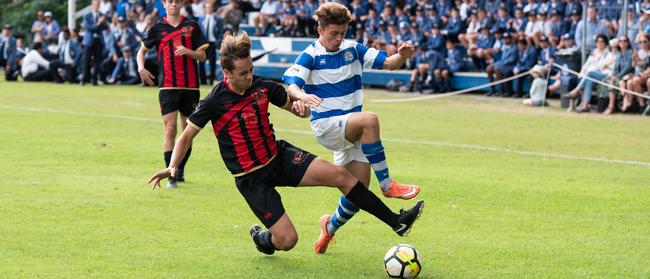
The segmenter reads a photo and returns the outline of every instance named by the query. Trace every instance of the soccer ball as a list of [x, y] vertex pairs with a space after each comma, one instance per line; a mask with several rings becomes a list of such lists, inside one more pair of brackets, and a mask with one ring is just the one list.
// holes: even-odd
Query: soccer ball
[[401, 278], [408, 279], [417, 277], [421, 270], [421, 264], [419, 255], [413, 246], [406, 244], [399, 244], [389, 249], [384, 258], [384, 265], [386, 273], [392, 278]]

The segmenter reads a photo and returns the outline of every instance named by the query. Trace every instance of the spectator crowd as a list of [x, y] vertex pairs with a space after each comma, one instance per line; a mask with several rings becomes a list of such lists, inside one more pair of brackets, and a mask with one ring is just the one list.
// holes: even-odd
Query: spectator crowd
[[[570, 87], [571, 110], [587, 112], [594, 96], [605, 100], [604, 113], [613, 113], [618, 102], [621, 111], [638, 110], [647, 114], [649, 110], [644, 98], [597, 86], [593, 79], [646, 94], [650, 85], [650, 62], [650, 0], [632, 1], [624, 8], [622, 0], [502, 0], [337, 0], [349, 8], [353, 16], [347, 38], [386, 51], [389, 56], [396, 53], [398, 45], [407, 42], [416, 46], [416, 53], [406, 66], [411, 73], [408, 91], [448, 92], [454, 89], [450, 79], [458, 72], [486, 72], [490, 82], [496, 81], [533, 70], [537, 66], [534, 77], [554, 76], [556, 82], [547, 86], [549, 93], [559, 92], [563, 85]], [[50, 11], [38, 11], [29, 36], [13, 36], [10, 24], [3, 26], [0, 42], [0, 65], [5, 69], [5, 80], [16, 80], [19, 75], [26, 81], [45, 81], [102, 84], [140, 84], [135, 56], [149, 27], [166, 14], [161, 0], [92, 0], [91, 11], [83, 17], [80, 31], [61, 25]], [[313, 13], [323, 1], [311, 0], [187, 0], [181, 15], [197, 20], [210, 44], [207, 61], [200, 65], [202, 84], [213, 83], [219, 76], [216, 65], [217, 53], [224, 34], [239, 32], [240, 24], [248, 22], [250, 16], [256, 36], [317, 37], [316, 24]], [[559, 70], [548, 66], [561, 55], [577, 52], [584, 40], [590, 55], [581, 73], [590, 79], [565, 78]], [[486, 96], [531, 97], [524, 87], [533, 77], [527, 75], [488, 88]], [[156, 51], [149, 51], [145, 66], [152, 72], [157, 72]], [[622, 23], [621, 12], [626, 11], [627, 23]], [[538, 99], [528, 104], [544, 105]], [[31, 47], [25, 45], [26, 38], [32, 42]], [[548, 67], [541, 71], [540, 65]]]

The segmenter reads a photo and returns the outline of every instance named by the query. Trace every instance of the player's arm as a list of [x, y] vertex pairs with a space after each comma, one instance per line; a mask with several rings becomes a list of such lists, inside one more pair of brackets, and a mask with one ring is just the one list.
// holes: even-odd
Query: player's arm
[[184, 157], [186, 153], [190, 146], [193, 138], [202, 130], [197, 126], [188, 121], [188, 125], [177, 140], [174, 147], [169, 167], [161, 170], [156, 173], [150, 178], [149, 183], [152, 183], [152, 189], [155, 189], [156, 187], [160, 187], [160, 181], [165, 178], [175, 175], [176, 168]]
[[414, 46], [408, 43], [403, 43], [398, 49], [398, 53], [391, 56], [386, 59], [383, 64], [384, 69], [392, 70], [396, 70], [401, 68], [404, 64], [414, 53]]
[[148, 50], [143, 44], [138, 51], [137, 56], [136, 54], [136, 59], [138, 67], [138, 72], [143, 82], [148, 85], [153, 86], [154, 82], [153, 81], [154, 77], [145, 67], [145, 56], [148, 51]]
[[289, 100], [285, 106], [289, 106], [290, 109], [287, 109], [296, 115], [303, 118], [308, 116], [311, 112], [310, 107], [317, 107], [322, 101], [322, 99], [315, 95], [305, 93], [298, 85], [294, 84], [290, 84], [287, 91]]
[[174, 51], [175, 56], [180, 56], [185, 55], [196, 61], [202, 62], [206, 60], [206, 56], [205, 49], [206, 49], [208, 45], [207, 44], [198, 48], [194, 51], [185, 47], [181, 45], [176, 48], [175, 53]]

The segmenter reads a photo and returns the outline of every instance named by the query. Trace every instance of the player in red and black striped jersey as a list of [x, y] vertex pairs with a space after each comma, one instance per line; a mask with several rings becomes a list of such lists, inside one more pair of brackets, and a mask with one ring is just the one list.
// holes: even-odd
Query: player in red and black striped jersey
[[188, 119], [188, 126], [177, 140], [169, 167], [154, 174], [149, 181], [154, 187], [159, 186], [160, 180], [173, 175], [193, 138], [210, 122], [219, 144], [221, 156], [227, 167], [235, 177], [236, 186], [256, 216], [268, 229], [264, 230], [258, 225], [253, 225], [249, 231], [258, 250], [267, 254], [272, 254], [277, 250], [289, 250], [294, 247], [298, 239], [296, 230], [284, 209], [279, 193], [275, 190], [275, 186], [318, 186], [323, 185], [337, 187], [347, 198], [361, 209], [370, 213], [391, 227], [399, 236], [405, 236], [421, 212], [425, 202], [419, 200], [414, 207], [398, 214], [394, 213], [375, 195], [343, 167], [336, 166], [282, 140], [277, 140], [270, 122], [268, 109], [270, 104], [280, 107], [302, 117], [309, 115], [309, 109], [304, 110], [305, 105], [313, 105], [312, 96], [303, 93], [294, 95], [288, 93], [283, 86], [253, 76], [253, 66], [250, 54], [250, 41], [245, 33], [237, 37], [228, 36], [224, 39], [220, 52], [225, 79], [214, 88], [200, 103], [196, 110]]
[[[200, 98], [199, 85], [199, 74], [197, 61], [203, 62], [206, 58], [205, 49], [209, 46], [200, 29], [200, 25], [196, 21], [180, 16], [180, 10], [185, 0], [163, 0], [167, 15], [150, 28], [137, 55], [138, 70], [144, 83], [154, 86], [153, 75], [144, 68], [146, 51], [157, 48], [159, 65], [158, 69], [159, 101], [165, 127], [164, 134], [163, 150], [166, 166], [169, 166], [175, 138], [177, 133], [177, 116], [179, 111], [183, 130], [186, 126], [186, 119], [194, 110]], [[176, 188], [176, 181], [184, 182], [184, 167], [191, 153], [191, 147], [179, 166], [175, 177], [168, 180], [167, 188]]]

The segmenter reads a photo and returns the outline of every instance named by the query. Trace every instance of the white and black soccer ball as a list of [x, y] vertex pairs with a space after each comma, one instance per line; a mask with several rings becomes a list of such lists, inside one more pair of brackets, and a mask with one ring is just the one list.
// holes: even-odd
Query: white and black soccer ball
[[422, 268], [418, 252], [416, 250], [413, 246], [406, 244], [399, 244], [389, 249], [384, 258], [384, 265], [386, 273], [392, 278], [400, 278], [409, 279], [417, 277]]

